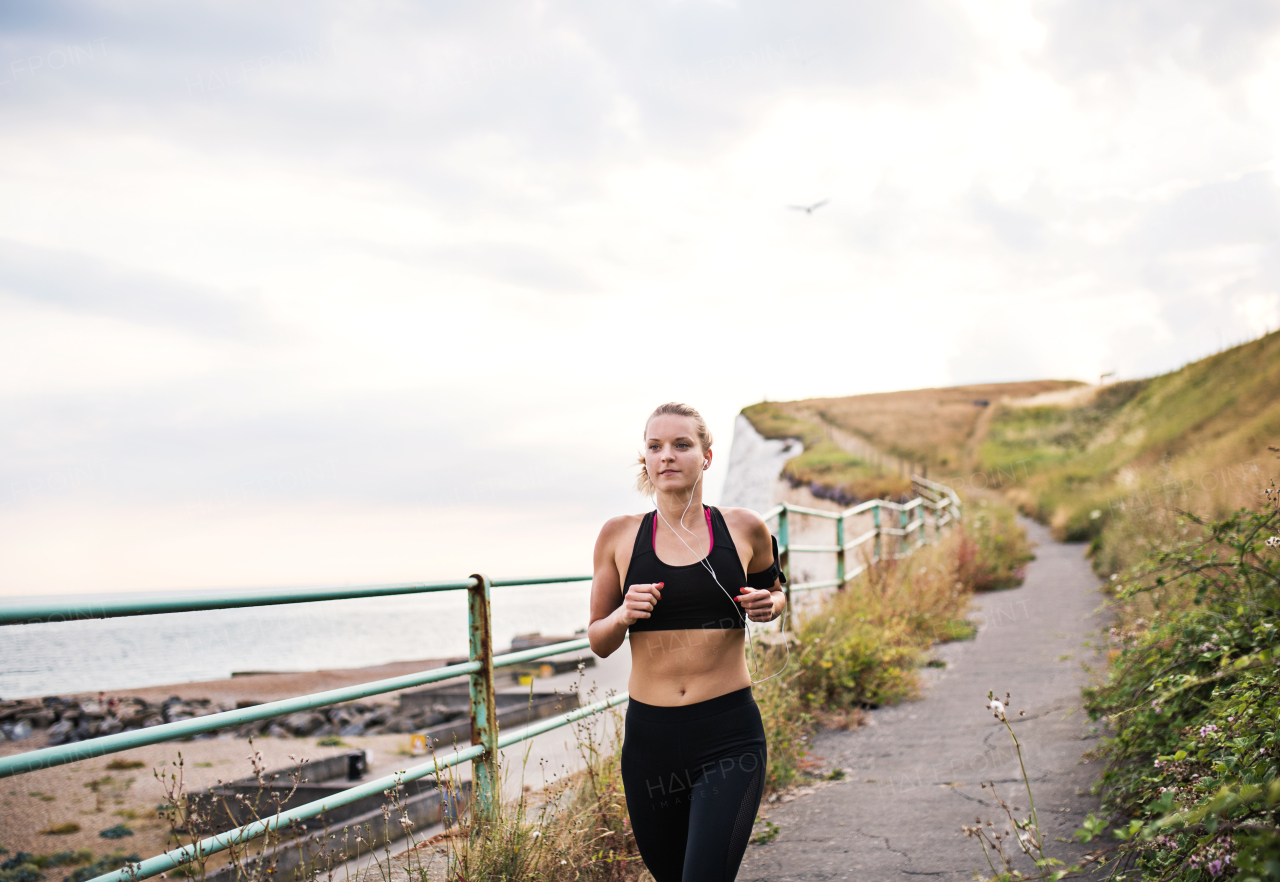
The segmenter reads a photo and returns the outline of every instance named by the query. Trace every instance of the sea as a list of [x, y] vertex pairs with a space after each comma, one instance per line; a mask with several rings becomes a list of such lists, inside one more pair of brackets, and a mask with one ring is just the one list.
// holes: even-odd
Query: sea
[[[0, 699], [117, 690], [227, 678], [237, 671], [307, 671], [361, 667], [392, 662], [465, 656], [468, 650], [467, 597], [465, 590], [429, 594], [317, 602], [276, 606], [0, 627]], [[492, 588], [491, 612], [495, 648], [502, 652], [517, 634], [539, 633], [549, 636], [572, 636], [588, 624], [589, 582]]]

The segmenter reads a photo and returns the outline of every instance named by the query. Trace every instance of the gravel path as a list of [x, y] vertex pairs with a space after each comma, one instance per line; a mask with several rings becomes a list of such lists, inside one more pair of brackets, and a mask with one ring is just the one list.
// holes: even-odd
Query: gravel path
[[1097, 732], [1080, 708], [1080, 689], [1089, 677], [1080, 664], [1100, 665], [1092, 647], [1102, 622], [1093, 612], [1102, 598], [1081, 546], [1054, 542], [1044, 526], [1022, 521], [1038, 548], [1023, 587], [977, 597], [973, 618], [982, 624], [975, 640], [938, 647], [946, 668], [930, 670], [923, 698], [870, 713], [870, 726], [851, 732], [823, 732], [815, 738], [814, 750], [827, 767], [848, 769], [848, 778], [768, 809], [768, 819], [781, 829], [770, 844], [751, 846], [739, 876], [741, 882], [845, 879], [884, 880], [924, 876], [968, 881], [976, 868], [989, 875], [979, 845], [960, 832], [978, 816], [999, 822], [996, 805], [979, 783], [993, 779], [1001, 796], [1025, 812], [1026, 800], [1015, 754], [1006, 731], [984, 707], [988, 690], [1012, 693], [1012, 708], [1027, 711], [1014, 725], [1022, 746], [1050, 856], [1077, 861], [1086, 849], [1069, 838], [1097, 801], [1085, 794], [1099, 770], [1081, 757], [1097, 744]]

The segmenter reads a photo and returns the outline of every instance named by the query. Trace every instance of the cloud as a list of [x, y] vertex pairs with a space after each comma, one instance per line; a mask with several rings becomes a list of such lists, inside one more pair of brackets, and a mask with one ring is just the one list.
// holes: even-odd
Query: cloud
[[1266, 45], [1280, 29], [1280, 6], [1270, 0], [1060, 0], [1043, 5], [1043, 19], [1050, 29], [1046, 56], [1052, 65], [1069, 77], [1096, 74], [1120, 74], [1158, 65], [1168, 60], [1221, 84], [1253, 71], [1262, 62]]
[[1189, 188], [1164, 204], [1153, 207], [1134, 239], [1147, 250], [1164, 253], [1181, 252], [1223, 245], [1280, 243], [1280, 190], [1267, 173], [1255, 172], [1230, 180], [1208, 183]]
[[37, 246], [10, 239], [0, 239], [0, 292], [44, 306], [114, 318], [137, 323], [180, 330], [195, 335], [226, 338], [243, 336], [260, 326], [258, 316], [241, 301], [217, 290], [159, 273], [131, 267], [75, 251]]

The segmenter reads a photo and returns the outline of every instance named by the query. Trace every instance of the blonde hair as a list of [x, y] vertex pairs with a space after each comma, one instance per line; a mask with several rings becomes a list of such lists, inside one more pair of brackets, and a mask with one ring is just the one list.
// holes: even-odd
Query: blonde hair
[[[648, 423], [655, 417], [662, 415], [673, 415], [691, 418], [694, 422], [697, 438], [703, 451], [710, 451], [713, 441], [712, 436], [702, 415], [694, 408], [686, 404], [675, 402], [668, 402], [655, 409], [646, 420], [645, 425], [646, 441]], [[643, 448], [638, 457], [639, 471], [636, 482], [636, 488], [642, 495], [651, 496], [656, 490], [649, 477]]]

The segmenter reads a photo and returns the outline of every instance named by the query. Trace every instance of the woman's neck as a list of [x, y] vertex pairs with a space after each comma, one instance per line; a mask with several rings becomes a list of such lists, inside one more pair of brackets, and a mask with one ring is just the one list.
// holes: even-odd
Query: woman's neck
[[684, 518], [683, 525], [684, 529], [692, 529], [703, 515], [702, 490], [701, 482], [699, 480], [692, 489], [692, 500], [689, 490], [670, 492], [658, 491], [655, 495], [655, 503], [662, 516], [671, 527], [678, 529], [681, 525], [680, 520]]

